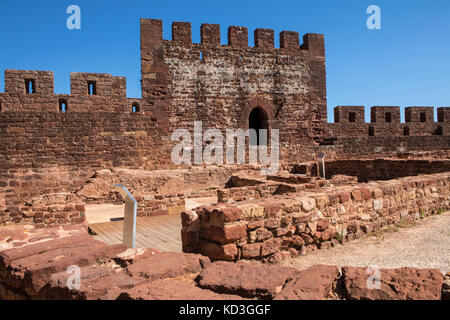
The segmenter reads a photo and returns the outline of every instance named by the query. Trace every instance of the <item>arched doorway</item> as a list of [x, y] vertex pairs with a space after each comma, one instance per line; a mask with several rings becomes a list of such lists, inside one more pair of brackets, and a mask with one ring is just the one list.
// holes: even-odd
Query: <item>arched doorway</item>
[[434, 132], [433, 134], [436, 135], [441, 135], [439, 136], [443, 135], [443, 130], [442, 126], [438, 126]]
[[410, 134], [410, 130], [408, 126], [405, 126], [403, 129], [403, 135], [405, 136], [409, 136]]
[[269, 129], [268, 122], [268, 118], [267, 114], [263, 109], [259, 107], [256, 107], [250, 112], [249, 117], [249, 129], [253, 129], [255, 130], [257, 134], [256, 141], [252, 139], [250, 139], [250, 144], [253, 145], [260, 145], [261, 142], [259, 138], [259, 130], [262, 129]]

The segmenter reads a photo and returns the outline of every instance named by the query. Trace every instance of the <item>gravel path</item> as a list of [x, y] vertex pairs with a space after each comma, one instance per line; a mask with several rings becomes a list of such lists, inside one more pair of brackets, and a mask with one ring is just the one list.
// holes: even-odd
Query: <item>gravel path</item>
[[440, 215], [432, 216], [416, 222], [415, 226], [407, 228], [399, 229], [399, 231], [383, 233], [383, 237], [376, 237], [372, 236], [357, 240], [323, 251], [320, 250], [295, 259], [285, 260], [281, 264], [301, 269], [305, 269], [316, 264], [363, 266], [376, 266], [382, 268], [412, 267], [423, 268], [437, 268], [444, 272], [450, 272], [450, 211]]

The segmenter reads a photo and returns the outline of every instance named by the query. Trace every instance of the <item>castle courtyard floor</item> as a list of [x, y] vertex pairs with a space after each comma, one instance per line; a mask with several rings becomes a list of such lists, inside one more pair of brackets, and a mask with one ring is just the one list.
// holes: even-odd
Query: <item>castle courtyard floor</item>
[[415, 222], [413, 226], [397, 227], [390, 232], [384, 232], [367, 236], [358, 240], [325, 250], [319, 250], [297, 258], [282, 261], [281, 264], [301, 269], [305, 269], [316, 264], [362, 266], [376, 266], [382, 268], [413, 267], [420, 268], [437, 268], [444, 272], [450, 272], [450, 211], [440, 215], [432, 216]]

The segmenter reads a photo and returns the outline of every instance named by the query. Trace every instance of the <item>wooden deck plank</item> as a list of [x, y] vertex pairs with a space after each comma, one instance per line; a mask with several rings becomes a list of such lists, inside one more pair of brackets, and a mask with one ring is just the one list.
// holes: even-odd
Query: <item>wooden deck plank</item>
[[180, 228], [181, 224], [181, 218], [170, 220], [160, 220], [156, 222], [151, 220], [153, 219], [151, 218], [147, 218], [145, 219], [141, 219], [141, 221], [139, 221], [139, 225], [144, 225], [150, 227], [156, 228], [157, 229], [161, 229], [169, 231], [173, 230], [175, 228]]
[[[181, 217], [178, 215], [169, 215], [165, 216], [145, 217], [138, 217], [136, 225], [136, 247], [150, 247], [158, 249], [162, 251], [174, 251], [181, 252], [181, 246], [182, 248], [180, 229], [181, 231]], [[95, 238], [110, 244], [122, 243], [123, 225], [123, 220], [116, 221], [97, 223], [89, 225], [89, 228], [97, 234]]]
[[123, 241], [122, 236], [123, 235], [113, 228], [109, 228], [108, 226], [103, 226], [102, 225], [101, 230], [103, 230], [103, 234], [104, 234], [108, 236], [113, 240], [110, 241], [115, 242], [122, 243]]
[[163, 239], [157, 236], [153, 235], [148, 235], [144, 233], [140, 230], [137, 234], [137, 238], [138, 237], [142, 239], [145, 239], [146, 242], [151, 243], [159, 244], [163, 244], [167, 242], [169, 242], [171, 241], [167, 239]]
[[146, 237], [144, 235], [140, 234], [137, 236], [140, 237], [141, 241], [141, 243], [145, 244], [145, 247], [149, 247], [156, 248], [160, 250], [166, 251], [170, 251], [171, 247], [169, 242], [162, 241], [158, 239], [154, 238]]
[[156, 226], [166, 228], [175, 226], [179, 226], [181, 218], [179, 218], [177, 219], [153, 221], [150, 219], [142, 219], [141, 223], [147, 225], [152, 226]]
[[105, 230], [102, 225], [98, 224], [99, 225], [92, 225], [92, 228], [90, 225], [90, 229], [98, 235], [96, 236], [103, 238], [101, 239], [105, 239], [109, 240], [106, 242], [111, 242], [115, 241], [115, 237], [112, 236], [108, 231], [109, 230]]
[[162, 225], [157, 225], [149, 224], [145, 221], [139, 225], [143, 227], [150, 230], [155, 231], [171, 238], [175, 236], [180, 233], [181, 228], [180, 224]]
[[141, 235], [142, 243], [146, 244], [145, 245], [145, 247], [149, 247], [158, 249], [164, 251], [172, 251], [173, 245], [178, 249], [175, 251], [179, 251], [181, 247], [181, 244], [174, 243], [168, 242], [163, 242], [158, 240], [147, 238], [143, 238]]
[[173, 228], [171, 227], [176, 226], [180, 225], [180, 224], [172, 221], [168, 221], [160, 220], [159, 222], [155, 222], [149, 221], [146, 219], [144, 220], [142, 220], [139, 224], [162, 229]]
[[166, 232], [149, 227], [144, 225], [145, 226], [142, 226], [138, 227], [140, 233], [147, 235], [151, 237], [155, 237], [160, 239], [164, 241], [172, 241], [177, 238], [176, 236], [168, 232]]
[[121, 225], [119, 225], [115, 222], [111, 223], [101, 223], [92, 225], [89, 227], [93, 226], [96, 233], [101, 235], [102, 236], [109, 238], [109, 240], [107, 243], [115, 244], [123, 242], [122, 237]]

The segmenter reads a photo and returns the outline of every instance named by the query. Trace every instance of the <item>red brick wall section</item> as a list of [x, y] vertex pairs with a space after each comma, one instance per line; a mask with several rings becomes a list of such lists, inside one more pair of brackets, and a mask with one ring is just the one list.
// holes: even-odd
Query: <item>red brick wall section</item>
[[[369, 123], [365, 123], [365, 112], [363, 106], [338, 106], [334, 110], [335, 123], [328, 124], [328, 131], [325, 138], [364, 138], [370, 136], [377, 137], [440, 136], [449, 136], [450, 123], [445, 115], [449, 112], [447, 107], [438, 108], [438, 122], [434, 122], [434, 107], [409, 107], [405, 108], [405, 123], [400, 123], [400, 107], [390, 106], [376, 106], [371, 108], [371, 119]], [[437, 148], [442, 147], [446, 147], [446, 144], [441, 142]], [[387, 140], [385, 145], [389, 145]]]
[[350, 160], [390, 158], [395, 159], [435, 159], [437, 160], [450, 158], [450, 135], [445, 136], [431, 136], [397, 137], [372, 137], [350, 138], [340, 138], [333, 141], [331, 145], [323, 145], [312, 148], [316, 154], [319, 152], [324, 152], [327, 161], [332, 160]]
[[236, 202], [246, 200], [251, 200], [262, 199], [273, 194], [277, 189], [279, 184], [275, 183], [265, 184], [258, 186], [239, 187], [231, 188], [226, 188], [217, 190], [218, 201], [219, 203]]
[[[60, 112], [60, 102], [64, 101], [68, 112], [132, 112], [132, 107], [133, 103], [138, 103], [140, 111], [145, 109], [145, 101], [139, 98], [126, 98], [126, 78], [113, 76], [109, 74], [93, 73], [70, 73], [71, 87], [71, 94], [54, 94], [54, 81], [53, 72], [49, 71], [15, 70], [5, 70], [5, 93], [0, 93], [1, 111], [21, 112], [26, 111], [47, 111]], [[34, 90], [35, 91], [27, 93], [26, 88], [26, 81], [32, 81]], [[94, 95], [88, 95], [88, 84], [93, 82], [95, 89]]]
[[2, 142], [0, 146], [0, 169], [48, 167], [57, 165], [62, 166], [99, 168], [116, 167], [154, 168], [156, 164], [170, 164], [170, 145], [165, 142], [166, 137], [162, 135], [157, 123], [145, 114], [131, 113], [114, 113], [76, 112], [72, 113], [40, 112], [2, 112], [0, 116], [0, 134]]
[[414, 176], [421, 174], [429, 174], [450, 172], [450, 160], [398, 160], [379, 159], [375, 160], [342, 160], [326, 162], [325, 166], [326, 170], [326, 178], [329, 179], [335, 175], [357, 176], [359, 182], [366, 182], [370, 180], [388, 180], [401, 177]]
[[277, 259], [281, 256], [292, 256], [318, 249], [326, 249], [338, 243], [358, 238], [391, 224], [423, 218], [432, 214], [439, 214], [450, 208], [450, 173], [419, 176], [386, 181], [359, 184], [352, 186], [343, 186], [321, 190], [298, 193], [294, 195], [272, 198], [265, 201], [249, 201], [236, 204], [222, 204], [197, 208], [196, 212], [189, 211], [182, 214], [183, 227], [182, 232], [183, 248], [184, 252], [200, 252], [215, 260], [261, 259], [268, 260]]
[[85, 182], [93, 172], [86, 168], [75, 169], [71, 168], [58, 167], [57, 170], [50, 172], [46, 169], [34, 169], [36, 170], [24, 169], [0, 170], [0, 195], [2, 200], [0, 202], [0, 224], [22, 223], [23, 224], [34, 224], [39, 227], [71, 223], [79, 223], [85, 220], [84, 200], [73, 193], [77, 186]]
[[[373, 107], [371, 111], [371, 123], [364, 123], [364, 106], [338, 106], [335, 110], [335, 123], [326, 123], [326, 94], [324, 36], [319, 34], [305, 34], [301, 46], [297, 32], [283, 30], [280, 34], [280, 48], [274, 48], [274, 30], [259, 28], [255, 30], [255, 47], [248, 46], [248, 28], [231, 25], [228, 31], [228, 46], [220, 43], [220, 26], [216, 24], [204, 24], [201, 28], [202, 43], [192, 43], [190, 22], [174, 22], [172, 26], [173, 41], [163, 40], [163, 24], [161, 20], [141, 19], [141, 51], [142, 99], [126, 98], [126, 78], [98, 73], [71, 73], [71, 94], [54, 94], [53, 73], [49, 71], [5, 70], [5, 93], [0, 93], [1, 126], [12, 127], [0, 133], [0, 139], [8, 141], [12, 134], [21, 141], [22, 128], [24, 120], [33, 124], [35, 137], [48, 136], [48, 130], [54, 126], [53, 121], [70, 121], [60, 110], [61, 100], [67, 105], [67, 114], [82, 113], [96, 113], [95, 125], [83, 126], [83, 116], [75, 116], [71, 118], [81, 124], [79, 130], [87, 140], [95, 140], [95, 129], [111, 119], [125, 117], [132, 112], [132, 105], [137, 104], [138, 114], [148, 116], [160, 130], [161, 141], [167, 141], [172, 130], [179, 128], [192, 129], [193, 121], [201, 119], [205, 128], [229, 129], [248, 126], [248, 115], [257, 106], [267, 113], [270, 128], [280, 128], [281, 160], [301, 162], [314, 160], [317, 151], [327, 151], [337, 159], [367, 156], [383, 156], [406, 152], [420, 153], [424, 150], [448, 150], [449, 108], [438, 108], [438, 123], [434, 123], [432, 107], [406, 107], [406, 123], [400, 123], [399, 107]], [[164, 143], [152, 141], [152, 161], [161, 167], [159, 155], [169, 156]], [[51, 147], [48, 153], [48, 160], [64, 161], [67, 151], [54, 152]], [[26, 156], [27, 150], [8, 146], [7, 152], [14, 152], [18, 158]], [[88, 154], [96, 151], [96, 145], [79, 146], [79, 152]], [[27, 167], [29, 161], [25, 164], [7, 159], [6, 167]], [[61, 139], [72, 141], [72, 133], [58, 131]], [[130, 162], [139, 163], [141, 154], [137, 151], [135, 156], [127, 154]], [[33, 81], [34, 92], [26, 93], [26, 81]], [[95, 84], [95, 94], [88, 95], [89, 82]], [[26, 116], [31, 111], [44, 112], [45, 115]], [[370, 141], [344, 140], [369, 138], [369, 131], [373, 134]], [[422, 141], [419, 137], [438, 137], [433, 140]], [[58, 114], [48, 121], [49, 111]], [[350, 122], [350, 113], [354, 113], [354, 122]], [[38, 121], [46, 126], [34, 126]], [[41, 163], [42, 157], [38, 161], [30, 160], [35, 163]], [[386, 113], [391, 113], [388, 122]]]
[[126, 186], [139, 202], [138, 215], [145, 216], [168, 214], [180, 214], [184, 209], [184, 196], [214, 196], [216, 192], [215, 187], [224, 185], [230, 175], [243, 169], [239, 166], [199, 168], [193, 170], [149, 170], [118, 168], [111, 170], [104, 169], [97, 171], [87, 167], [55, 166], [55, 167], [15, 169], [0, 172], [0, 223], [27, 223], [34, 222], [29, 213], [35, 206], [41, 207], [45, 205], [65, 205], [69, 203], [88, 204], [122, 203], [123, 199], [114, 189], [114, 185], [118, 183]]
[[[143, 86], [143, 96], [149, 107], [168, 127], [169, 131], [178, 128], [192, 129], [194, 119], [202, 121], [204, 127], [221, 129], [240, 128], [242, 115], [256, 97], [261, 104], [251, 107], [263, 107], [269, 118], [273, 115], [272, 128], [281, 128], [281, 140], [288, 144], [314, 144], [326, 125], [326, 97], [324, 40], [322, 35], [307, 34], [304, 38], [304, 46], [299, 47], [298, 32], [284, 32], [281, 49], [274, 49], [274, 31], [269, 29], [255, 29], [255, 47], [248, 46], [248, 31], [246, 27], [232, 26], [228, 28], [228, 45], [220, 45], [220, 29], [218, 25], [205, 24], [201, 27], [202, 43], [191, 43], [191, 27], [189, 23], [174, 22], [172, 26], [172, 41], [162, 39], [163, 27], [161, 20], [141, 19], [141, 59]], [[248, 115], [244, 120], [244, 126], [248, 128]]]
[[138, 216], [151, 216], [162, 215], [175, 214], [180, 215], [185, 209], [185, 201], [184, 194], [180, 193], [181, 194], [168, 194], [164, 195], [160, 194], [154, 195], [147, 195], [137, 196], [136, 199], [138, 202]]

